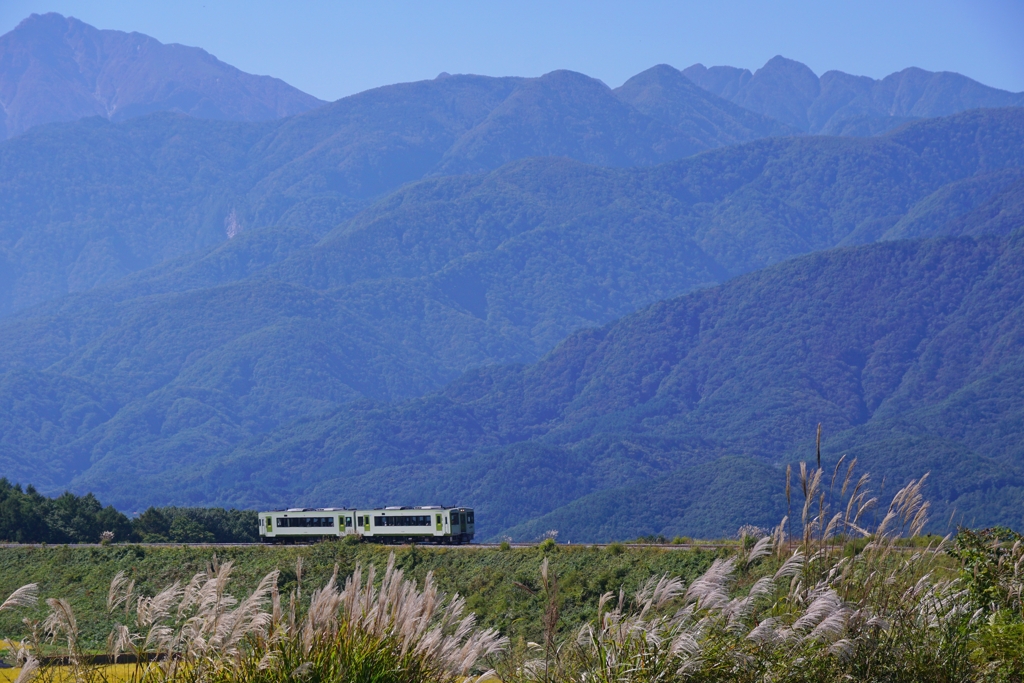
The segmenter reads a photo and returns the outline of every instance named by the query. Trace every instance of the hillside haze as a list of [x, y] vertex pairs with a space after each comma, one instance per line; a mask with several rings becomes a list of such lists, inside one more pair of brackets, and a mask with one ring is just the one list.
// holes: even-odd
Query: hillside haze
[[699, 63], [682, 70], [683, 74], [702, 88], [748, 110], [764, 115], [804, 132], [831, 135], [873, 135], [889, 130], [913, 119], [946, 116], [971, 109], [1024, 106], [1024, 93], [1013, 93], [989, 87], [954, 72], [930, 72], [917, 68], [908, 68], [879, 80], [829, 70], [819, 78], [803, 63], [776, 56], [755, 72], [728, 66], [706, 67]]
[[[918, 236], [1008, 234], [1020, 223], [1024, 130], [1021, 110], [985, 110], [914, 124], [894, 134], [870, 139], [791, 138], [751, 142], [651, 168], [599, 168], [560, 158], [516, 161], [485, 175], [432, 178], [397, 191], [324, 236], [290, 227], [245, 231], [225, 244], [13, 318], [0, 327], [1, 399], [7, 419], [2, 453], [5, 471], [55, 489], [67, 485], [94, 490], [118, 505], [132, 507], [149, 502], [266, 504], [268, 472], [240, 475], [252, 488], [228, 494], [228, 462], [248, 462], [265, 436], [312, 428], [353, 400], [398, 401], [438, 390], [467, 370], [487, 364], [535, 361], [576, 329], [606, 323], [652, 303], [815, 250], [880, 240], [911, 230]], [[439, 421], [466, 431], [444, 448], [467, 453], [466, 467], [491, 467], [478, 457], [500, 441], [475, 441], [480, 421], [414, 413], [401, 427], [381, 427], [379, 433], [418, 433]], [[295, 470], [342, 460], [348, 446], [316, 455], [284, 438]], [[653, 476], [690, 461], [673, 452], [632, 471]], [[729, 450], [702, 438], [675, 447], [692, 459]], [[547, 499], [566, 502], [613, 482], [575, 483]], [[525, 456], [574, 463], [544, 443], [524, 440]], [[289, 488], [285, 474], [275, 487], [289, 496], [337, 497], [341, 490]], [[132, 482], [153, 480], [144, 502], [112, 474], [133, 470]], [[772, 446], [767, 438], [759, 457], [782, 458], [798, 431]], [[397, 484], [382, 471], [366, 466], [364, 484]], [[740, 391], [730, 401], [740, 424], [749, 410]], [[798, 325], [779, 332], [778, 344], [799, 344]], [[454, 495], [455, 489], [416, 489], [416, 496]], [[488, 419], [505, 420], [515, 406], [500, 405]], [[608, 468], [618, 477], [632, 445]], [[372, 440], [366, 458], [389, 451]], [[187, 473], [210, 470], [198, 484]], [[843, 280], [843, 265], [828, 271]]]
[[[688, 156], [698, 151], [790, 131], [784, 125], [745, 111], [697, 88], [646, 98], [659, 104], [651, 117], [593, 78], [563, 70], [534, 79], [444, 75], [435, 80], [389, 86], [361, 93], [283, 120], [252, 123], [204, 120], [165, 112], [111, 124], [92, 118], [69, 124], [40, 127], [0, 145], [0, 189], [8, 199], [0, 209], [0, 316], [76, 291], [82, 291], [178, 256], [220, 243], [247, 229], [286, 225], [322, 235], [385, 194], [422, 177], [492, 170], [507, 161], [536, 156], [563, 156], [589, 163], [616, 166], [647, 166]], [[48, 14], [28, 21], [29, 26], [66, 20]]]
[[[826, 466], [847, 452], [878, 485], [897, 487], [930, 471], [929, 497], [935, 507], [935, 529], [943, 528], [952, 514], [972, 525], [1022, 525], [1019, 503], [1024, 495], [1019, 432], [1024, 404], [1021, 382], [1024, 344], [1024, 233], [1009, 237], [886, 243], [814, 254], [730, 281], [725, 285], [652, 306], [607, 327], [575, 333], [536, 365], [474, 370], [438, 394], [398, 405], [354, 405], [325, 420], [304, 421], [239, 448], [223, 465], [210, 466], [192, 485], [219, 476], [240, 503], [265, 494], [250, 482], [270, 480], [287, 493], [281, 499], [350, 501], [376, 491], [377, 500], [471, 499], [491, 535], [510, 525], [513, 537], [534, 539], [549, 529], [562, 529], [563, 538], [585, 541], [653, 533], [717, 536], [732, 534], [741, 523], [772, 524], [783, 516], [783, 470], [768, 465], [812, 457], [815, 423], [824, 423]], [[518, 524], [547, 510], [548, 515], [523, 526]], [[644, 512], [657, 503], [654, 517]]]
[[250, 75], [221, 62], [200, 48], [163, 44], [143, 34], [97, 29], [74, 18], [52, 13], [41, 15], [33, 14], [0, 38], [0, 139], [13, 137], [37, 125], [97, 116], [117, 121], [157, 111], [174, 111], [200, 118], [241, 121], [263, 121], [297, 114], [320, 106], [323, 102], [271, 77]]

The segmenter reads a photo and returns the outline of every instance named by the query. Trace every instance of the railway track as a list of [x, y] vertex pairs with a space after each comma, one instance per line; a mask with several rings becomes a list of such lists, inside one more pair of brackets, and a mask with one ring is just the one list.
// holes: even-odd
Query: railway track
[[[137, 546], [141, 547], [164, 548], [185, 547], [203, 549], [262, 547], [296, 547], [283, 545], [260, 543], [124, 543], [105, 545], [97, 543], [90, 544], [0, 543], [0, 548], [56, 548], [66, 546], [76, 548], [103, 548]], [[730, 547], [736, 547], [736, 543], [718, 542], [703, 542], [677, 544], [637, 543], [562, 543], [558, 547], [569, 547], [606, 548], [613, 545], [631, 549], [646, 548], [658, 548], [676, 550], [712, 550]], [[419, 547], [473, 550], [480, 549], [493, 549], [501, 547], [501, 543], [471, 543], [458, 545], [424, 544], [414, 544]], [[538, 543], [509, 543], [511, 548], [527, 548], [539, 546]], [[395, 547], [411, 547], [412, 544], [380, 544]], [[294, 545], [312, 546], [316, 543]]]

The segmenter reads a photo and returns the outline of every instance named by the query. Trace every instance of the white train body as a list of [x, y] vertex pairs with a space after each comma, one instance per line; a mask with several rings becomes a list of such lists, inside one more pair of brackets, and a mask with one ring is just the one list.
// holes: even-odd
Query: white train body
[[321, 508], [295, 508], [284, 510], [259, 512], [259, 532], [261, 540], [266, 543], [300, 543], [356, 535], [368, 541], [388, 543], [433, 543], [458, 544], [471, 542], [475, 532], [475, 516], [472, 508], [460, 507], [423, 506], [419, 507], [391, 507], [372, 509]]

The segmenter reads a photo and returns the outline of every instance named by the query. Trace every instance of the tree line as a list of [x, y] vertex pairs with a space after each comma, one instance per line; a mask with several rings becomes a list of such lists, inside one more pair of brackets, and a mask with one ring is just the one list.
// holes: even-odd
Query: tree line
[[217, 508], [151, 507], [136, 517], [131, 518], [109, 505], [104, 507], [91, 492], [81, 497], [67, 491], [54, 499], [43, 495], [30, 485], [24, 488], [0, 477], [0, 542], [68, 544], [75, 543], [120, 542], [232, 543], [234, 542], [258, 542], [256, 511]]

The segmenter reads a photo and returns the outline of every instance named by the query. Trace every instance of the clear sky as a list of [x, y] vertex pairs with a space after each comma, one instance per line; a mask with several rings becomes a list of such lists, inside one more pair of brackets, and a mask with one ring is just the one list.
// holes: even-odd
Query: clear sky
[[173, 0], [0, 0], [0, 33], [10, 30], [31, 13], [53, 11], [76, 17], [97, 27], [142, 32], [163, 41], [198, 46], [246, 72], [276, 76], [320, 98], [331, 100], [379, 85], [435, 77], [439, 72], [534, 76], [562, 67], [582, 72], [616, 87], [632, 75], [661, 62], [682, 68], [697, 62], [757, 68], [777, 53], [804, 62], [819, 74], [831, 69], [879, 78], [908, 66], [956, 71], [990, 85], [1014, 91], [1024, 91], [1024, 0], [919, 1], [881, 0], [803, 0], [791, 2], [749, 2], [706, 0], [701, 2], [516, 0], [512, 2], [439, 0], [413, 2], [318, 0]]

